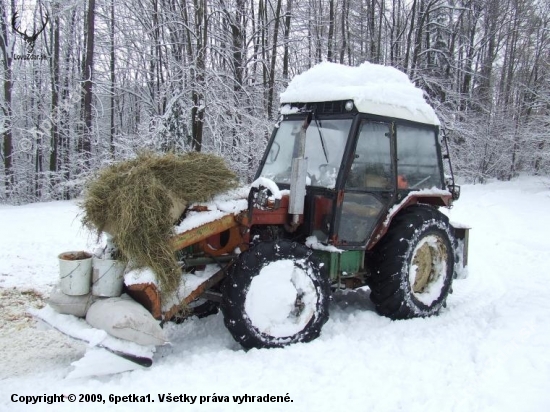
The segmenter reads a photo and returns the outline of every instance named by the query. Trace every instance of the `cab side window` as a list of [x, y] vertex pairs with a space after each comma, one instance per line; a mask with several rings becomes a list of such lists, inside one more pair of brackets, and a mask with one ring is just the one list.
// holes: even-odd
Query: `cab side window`
[[437, 148], [436, 137], [434, 130], [412, 126], [397, 125], [396, 130], [397, 162], [398, 184], [398, 188], [415, 190], [435, 187], [440, 188], [442, 187], [439, 159]]
[[390, 128], [388, 124], [375, 122], [363, 121], [360, 128], [355, 154], [350, 173], [346, 182], [346, 189], [391, 189], [393, 180], [392, 177], [391, 156], [390, 139]]

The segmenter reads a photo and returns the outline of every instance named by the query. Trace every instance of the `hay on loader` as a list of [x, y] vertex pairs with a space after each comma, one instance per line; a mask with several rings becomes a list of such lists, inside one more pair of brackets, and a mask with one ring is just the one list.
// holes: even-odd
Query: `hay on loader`
[[160, 155], [149, 153], [140, 154], [137, 158], [119, 163], [101, 170], [96, 178], [90, 181], [87, 185], [82, 206], [84, 210], [83, 224], [100, 235], [103, 231], [109, 233], [120, 250], [123, 259], [130, 260], [138, 267], [150, 267], [155, 274], [163, 294], [168, 294], [176, 290], [180, 282], [181, 272], [169, 240], [173, 232], [173, 225], [184, 210], [187, 204], [208, 201], [216, 194], [237, 186], [236, 175], [225, 166], [223, 159], [214, 155], [193, 152], [181, 155], [170, 154]]

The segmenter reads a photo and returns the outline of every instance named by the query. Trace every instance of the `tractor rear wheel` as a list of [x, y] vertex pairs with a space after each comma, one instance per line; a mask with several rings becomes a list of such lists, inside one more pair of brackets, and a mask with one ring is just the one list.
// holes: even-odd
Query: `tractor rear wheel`
[[330, 283], [317, 259], [312, 255], [312, 251], [303, 245], [285, 240], [262, 242], [240, 255], [222, 289], [223, 298], [221, 307], [225, 324], [236, 341], [246, 348], [267, 348], [280, 347], [299, 342], [308, 342], [318, 337], [322, 327], [327, 320], [330, 292]]
[[437, 314], [446, 304], [446, 300], [451, 288], [454, 270], [454, 259], [453, 238], [447, 217], [433, 207], [418, 205], [406, 208], [394, 218], [387, 233], [375, 247], [370, 265], [372, 270], [368, 283], [371, 290], [371, 299], [375, 305], [377, 312], [392, 319], [404, 319], [416, 317], [425, 317]]

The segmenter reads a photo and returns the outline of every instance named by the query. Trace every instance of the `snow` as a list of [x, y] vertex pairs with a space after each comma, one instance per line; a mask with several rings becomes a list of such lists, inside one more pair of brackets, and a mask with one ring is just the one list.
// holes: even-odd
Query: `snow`
[[[166, 336], [174, 345], [157, 348], [154, 365], [150, 368], [99, 377], [70, 377], [73, 363], [84, 353], [85, 345], [70, 343], [56, 330], [45, 330], [20, 309], [19, 297], [6, 294], [35, 288], [46, 293], [57, 280], [57, 254], [67, 250], [89, 249], [95, 243], [78, 227], [77, 208], [73, 202], [57, 202], [16, 207], [0, 206], [0, 292], [7, 292], [2, 297], [0, 315], [0, 411], [7, 411], [129, 411], [171, 411], [179, 408], [194, 411], [332, 411], [341, 409], [372, 412], [415, 411], [550, 411], [550, 284], [548, 280], [550, 256], [550, 179], [521, 178], [511, 182], [493, 182], [486, 185], [463, 185], [461, 198], [448, 213], [452, 220], [463, 222], [472, 227], [470, 234], [469, 278], [454, 282], [447, 308], [437, 317], [393, 322], [375, 313], [365, 290], [337, 295], [331, 304], [330, 317], [317, 340], [280, 349], [243, 351], [226, 330], [221, 315], [165, 325]], [[102, 394], [106, 404], [83, 403], [57, 405], [12, 403], [11, 395], [34, 396], [55, 394]], [[179, 405], [159, 401], [158, 394], [200, 396], [229, 395], [229, 403], [208, 402]], [[293, 402], [261, 404], [236, 402], [232, 397], [245, 395], [289, 395]], [[155, 403], [112, 403], [107, 399], [111, 395], [151, 395]]]
[[282, 115], [286, 115], [299, 113], [299, 108], [295, 107], [293, 107], [289, 104], [286, 104], [280, 107], [280, 112]]
[[261, 186], [263, 186], [270, 190], [274, 199], [280, 199], [282, 198], [282, 194], [277, 185], [274, 181], [268, 178], [264, 177], [260, 177], [254, 181], [251, 185], [251, 187], [258, 188]]
[[29, 313], [42, 320], [67, 335], [86, 342], [92, 347], [99, 345], [116, 351], [120, 351], [131, 354], [135, 356], [152, 357], [155, 350], [155, 346], [144, 346], [108, 335], [105, 331], [91, 327], [87, 322], [71, 315], [67, 315], [56, 313], [50, 306], [46, 306], [39, 310], [30, 309]]
[[95, 237], [81, 227], [80, 210], [76, 202], [64, 202], [54, 202], [30, 204], [22, 206], [10, 206], [0, 205], [0, 287], [21, 287], [32, 288], [42, 292], [47, 292], [52, 284], [52, 275], [58, 276], [59, 266], [57, 257], [60, 253], [73, 250], [94, 250], [97, 246]]
[[335, 253], [341, 253], [344, 251], [332, 245], [326, 245], [320, 242], [316, 236], [313, 235], [306, 238], [305, 244], [311, 249], [325, 251]]
[[[401, 201], [393, 206], [388, 210], [386, 218], [383, 223], [384, 226], [386, 226], [390, 223], [390, 219], [400, 210], [402, 205], [407, 203], [410, 197], [415, 196], [427, 197], [432, 196], [436, 197], [445, 196], [451, 196], [451, 193], [447, 190], [437, 188], [433, 187], [433, 188], [410, 191]], [[465, 228], [470, 228], [466, 224]]]
[[[179, 288], [170, 296], [164, 298], [162, 306], [163, 313], [172, 308], [174, 305], [178, 305], [200, 285], [216, 274], [220, 269], [219, 265], [211, 264], [213, 265], [208, 265], [202, 270], [185, 274]], [[158, 283], [152, 270], [148, 268], [141, 268], [137, 269], [134, 269], [125, 274], [124, 283], [128, 285], [152, 283], [158, 286]]]
[[76, 368], [67, 375], [68, 379], [84, 378], [89, 377], [121, 373], [145, 368], [133, 362], [129, 361], [106, 350], [101, 348], [92, 348], [86, 352], [84, 357], [72, 363], [72, 365]]
[[178, 305], [199, 286], [213, 276], [221, 269], [217, 264], [206, 265], [205, 270], [197, 271], [193, 274], [185, 274], [184, 280], [180, 285], [177, 291], [163, 301], [163, 311], [165, 312], [172, 308], [174, 305]]
[[179, 234], [222, 218], [231, 214], [237, 214], [248, 209], [248, 202], [247, 200], [250, 189], [247, 185], [215, 196], [212, 201], [205, 203], [198, 203], [191, 205], [191, 209], [196, 206], [205, 208], [205, 211], [189, 211], [184, 219], [175, 229], [175, 233]]
[[360, 112], [399, 118], [436, 125], [440, 124], [435, 112], [425, 100], [421, 89], [415, 87], [406, 74], [395, 68], [366, 62], [356, 67], [349, 66], [328, 62], [322, 62], [305, 72], [293, 78], [286, 90], [281, 94], [282, 114], [288, 114], [292, 111], [287, 104], [292, 103], [320, 102], [327, 101], [352, 100]]
[[154, 273], [151, 269], [147, 267], [132, 269], [124, 275], [124, 283], [128, 286], [136, 284], [142, 284], [151, 283], [157, 285], [156, 277]]
[[[253, 278], [245, 301], [245, 311], [251, 322], [257, 329], [264, 333], [268, 333], [277, 338], [282, 338], [294, 335], [302, 330], [315, 314], [317, 297], [315, 286], [304, 269], [298, 266], [289, 258], [271, 263], [263, 267], [258, 276]], [[293, 316], [292, 312], [296, 310], [295, 303], [298, 295], [303, 295], [301, 298], [304, 308], [298, 316]]]

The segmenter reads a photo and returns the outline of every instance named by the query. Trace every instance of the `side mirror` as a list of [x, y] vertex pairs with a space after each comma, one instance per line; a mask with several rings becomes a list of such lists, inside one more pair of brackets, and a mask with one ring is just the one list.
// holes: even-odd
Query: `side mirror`
[[447, 187], [450, 192], [451, 192], [453, 201], [454, 200], [458, 200], [460, 196], [460, 186], [458, 185], [453, 184], [449, 184]]

